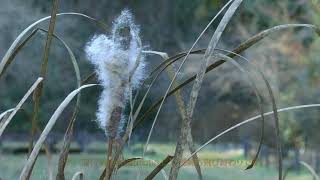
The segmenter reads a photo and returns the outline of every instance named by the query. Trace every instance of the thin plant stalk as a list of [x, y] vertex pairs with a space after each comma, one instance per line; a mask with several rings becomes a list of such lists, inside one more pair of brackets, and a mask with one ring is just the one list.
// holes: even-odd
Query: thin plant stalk
[[83, 180], [84, 173], [82, 171], [78, 171], [80, 172], [75, 173], [72, 178], [72, 180], [76, 180], [78, 176], [79, 178], [79, 180]]
[[[149, 133], [147, 140], [147, 141], [144, 148], [143, 156], [143, 158], [145, 153], [151, 137], [156, 121], [159, 115], [161, 109], [164, 102], [164, 101], [168, 95], [169, 92], [173, 84], [173, 80], [174, 82], [176, 78], [181, 69], [184, 64], [186, 60], [187, 56], [185, 58], [179, 67], [173, 78], [170, 83], [169, 86], [166, 91], [163, 99], [160, 104], [160, 106], [153, 121], [152, 126]], [[213, 22], [222, 12], [227, 6], [228, 4], [232, 2], [232, 0], [230, 0], [217, 14], [212, 20], [211, 22]], [[197, 42], [205, 31], [203, 31], [196, 41]], [[195, 42], [193, 46], [195, 46], [196, 43]], [[208, 25], [205, 30], [209, 27]], [[192, 47], [190, 51], [191, 52], [193, 47]]]
[[3, 119], [0, 124], [0, 138], [1, 136], [8, 125], [11, 121], [12, 119], [25, 102], [28, 98], [35, 90], [39, 85], [42, 82], [43, 78], [38, 78], [35, 82], [27, 92], [14, 109], [14, 110], [11, 109], [0, 115], [2, 116], [6, 116], [4, 115], [9, 114], [8, 118]]
[[[279, 180], [282, 180], [282, 171], [283, 167], [282, 166], [283, 162], [282, 153], [282, 146], [280, 134], [279, 119], [276, 102], [273, 93], [272, 89], [263, 72], [258, 68], [256, 68], [264, 81], [268, 91], [272, 106], [272, 107], [274, 114], [275, 127], [276, 141], [278, 156], [278, 164]], [[249, 60], [246, 58], [238, 54], [227, 51], [228, 52], [233, 54], [239, 57], [244, 60], [250, 64], [251, 64]], [[262, 144], [260, 142], [259, 149], [260, 150]], [[254, 160], [255, 160], [258, 158], [258, 154], [257, 154]], [[254, 165], [252, 164], [250, 165], [252, 165], [251, 167]]]
[[[257, 115], [257, 116], [252, 117], [241, 122], [228, 128], [214, 137], [209, 140], [198, 148], [196, 151], [186, 158], [186, 159], [181, 165], [181, 167], [185, 164], [191, 159], [194, 154], [198, 153], [204, 148], [212, 142], [216, 140], [226, 134], [242, 126], [252, 122], [258, 120], [262, 117], [261, 115]], [[319, 108], [320, 106], [320, 104], [306, 104], [304, 105], [300, 105], [287, 107], [285, 108], [277, 109], [278, 114], [279, 113], [289, 111], [304, 109], [309, 108]], [[270, 116], [274, 114], [274, 111], [272, 111], [264, 113], [264, 116]]]
[[[186, 120], [186, 114], [185, 105], [182, 94], [181, 93], [179, 89], [175, 95], [176, 100], [179, 110], [182, 120], [182, 121]], [[189, 127], [185, 127], [188, 132], [187, 133], [187, 142], [189, 149], [190, 153], [192, 153], [196, 150], [195, 149], [192, 136], [192, 130], [190, 126]], [[194, 156], [193, 157], [193, 162], [196, 170], [198, 174], [200, 180], [204, 179], [203, 178], [201, 170], [201, 168], [198, 156], [196, 155]], [[155, 51], [147, 51], [144, 53], [149, 53], [158, 55], [162, 57], [165, 61], [169, 59], [169, 57], [167, 53]], [[168, 75], [171, 81], [173, 79], [175, 71], [173, 67], [171, 66], [167, 66], [166, 70]], [[175, 80], [173, 86], [175, 87], [177, 86], [177, 82]]]
[[191, 122], [193, 115], [194, 110], [197, 100], [200, 89], [205, 75], [206, 69], [211, 58], [217, 45], [222, 34], [224, 30], [236, 11], [242, 2], [242, 0], [235, 0], [230, 6], [217, 27], [215, 32], [210, 41], [207, 49], [203, 57], [203, 61], [201, 63], [199, 71], [197, 73], [196, 79], [191, 91], [190, 96], [189, 102], [187, 107], [186, 116], [187, 120], [182, 122], [180, 135], [178, 140], [176, 149], [169, 178], [172, 180], [176, 180], [177, 178], [183, 153], [183, 147], [186, 142], [187, 132], [185, 128], [190, 127], [190, 125], [188, 126]]
[[32, 167], [33, 167], [40, 151], [42, 145], [58, 119], [64, 110], [77, 94], [82, 90], [90, 87], [97, 86], [97, 84], [90, 84], [82, 86], [81, 87], [71, 92], [58, 107], [53, 114], [47, 124], [36, 143], [25, 165], [24, 166], [19, 179], [22, 180], [27, 180], [30, 175], [32, 171]]
[[[291, 28], [308, 28], [314, 30], [319, 36], [320, 34], [320, 29], [317, 27], [313, 25], [309, 24], [284, 24], [267, 29], [253, 36], [246, 41], [242, 43], [236, 48], [231, 51], [237, 54], [238, 54], [246, 50], [252, 46], [266, 37], [272, 34], [281, 30], [285, 30]], [[166, 97], [164, 96], [162, 97], [158, 100], [152, 105], [144, 112], [142, 117], [139, 118], [134, 126], [134, 128], [149, 115], [151, 111], [153, 111], [156, 107], [160, 105], [163, 100], [172, 95], [180, 89], [195, 80], [196, 76], [197, 75], [195, 75], [190, 78], [186, 80], [176, 87], [171, 90]], [[207, 73], [218, 67], [224, 63], [226, 61], [222, 60], [220, 60], [211, 64], [207, 67], [206, 72]], [[190, 54], [196, 53], [197, 54], [202, 54], [204, 53], [206, 49], [202, 49], [190, 52]], [[174, 61], [180, 60], [181, 58], [186, 56], [189, 53], [181, 53], [181, 56], [177, 57]], [[232, 58], [237, 56], [231, 53], [231, 54], [226, 55]], [[168, 60], [173, 61], [171, 58]]]
[[173, 158], [173, 156], [167, 156], [152, 172], [144, 179], [147, 180], [151, 180], [166, 166], [169, 162], [170, 164], [170, 162]]
[[[51, 15], [47, 37], [47, 38], [43, 54], [42, 65], [41, 63], [40, 73], [40, 77], [41, 77], [45, 78], [46, 76], [47, 66], [49, 58], [49, 54], [53, 35], [55, 27], [56, 17], [56, 15], [58, 11], [58, 6], [59, 0], [53, 0]], [[30, 153], [33, 146], [34, 137], [35, 137], [36, 127], [38, 116], [40, 105], [40, 97], [42, 96], [43, 88], [43, 83], [41, 83], [34, 93], [34, 110], [32, 116], [32, 122], [31, 137], [29, 145], [29, 151]]]

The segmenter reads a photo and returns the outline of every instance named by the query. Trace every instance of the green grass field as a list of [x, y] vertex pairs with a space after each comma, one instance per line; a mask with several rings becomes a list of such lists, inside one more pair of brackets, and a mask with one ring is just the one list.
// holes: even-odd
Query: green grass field
[[[254, 168], [246, 171], [244, 170], [250, 161], [243, 159], [240, 151], [233, 151], [222, 153], [206, 150], [199, 154], [200, 160], [201, 158], [202, 169], [205, 179], [227, 180], [231, 179], [244, 180], [268, 180], [277, 179], [277, 171], [272, 168], [265, 168], [258, 165]], [[97, 179], [101, 173], [104, 166], [105, 160], [104, 154], [83, 153], [81, 154], [70, 154], [65, 173], [66, 175], [66, 179], [72, 179], [73, 174], [79, 171], [84, 172], [84, 179]], [[18, 179], [21, 170], [26, 160], [26, 155], [0, 154], [0, 177], [4, 180]], [[148, 161], [144, 161], [143, 166], [140, 160], [119, 169], [115, 179], [134, 179], [139, 175], [141, 180], [156, 166]], [[170, 145], [152, 144], [149, 149], [146, 159], [151, 159], [159, 162], [172, 152], [174, 146]], [[46, 155], [43, 154], [38, 157], [31, 179], [40, 179], [38, 180], [48, 179], [48, 161]], [[197, 174], [192, 164], [188, 164], [187, 166], [181, 169], [179, 179], [197, 179]], [[137, 157], [142, 156], [140, 152], [142, 145], [135, 145], [124, 153], [125, 158]], [[294, 173], [290, 173], [287, 179], [292, 180], [312, 180], [312, 177], [305, 172], [301, 172], [300, 174]], [[52, 160], [53, 174], [56, 174], [58, 156], [54, 153]], [[155, 179], [164, 179], [163, 173], [159, 173]], [[104, 146], [102, 145], [96, 144], [96, 149], [103, 150]], [[169, 172], [169, 166], [165, 170], [167, 175]]]

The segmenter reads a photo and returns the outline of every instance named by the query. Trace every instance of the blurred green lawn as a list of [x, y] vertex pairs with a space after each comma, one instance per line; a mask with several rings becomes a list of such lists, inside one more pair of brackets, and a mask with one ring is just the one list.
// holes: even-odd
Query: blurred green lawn
[[[232, 151], [224, 153], [216, 152], [208, 149], [199, 154], [201, 160], [205, 159], [217, 163], [210, 166], [202, 161], [201, 162], [203, 166], [202, 169], [205, 179], [226, 180], [232, 179], [243, 180], [268, 180], [277, 179], [277, 171], [272, 168], [265, 168], [258, 165], [250, 170], [244, 171], [245, 167], [250, 161], [242, 158], [240, 151]], [[102, 153], [82, 153], [80, 154], [70, 154], [65, 173], [66, 175], [66, 179], [71, 179], [76, 172], [81, 171], [84, 173], [84, 179], [88, 179], [90, 180], [97, 179], [101, 173], [105, 162], [105, 155]], [[26, 155], [24, 154], [15, 155], [11, 154], [0, 154], [0, 177], [4, 180], [18, 179], [21, 170], [26, 161]], [[138, 161], [122, 168], [118, 171], [115, 179], [135, 179], [139, 175], [141, 180], [147, 175], [155, 165], [150, 164], [142, 166], [138, 166]], [[159, 162], [174, 150], [174, 145], [151, 144], [146, 159], [151, 159]], [[48, 162], [47, 157], [43, 154], [41, 154], [36, 163], [31, 179], [41, 180], [48, 179]], [[189, 165], [182, 168], [179, 175], [179, 179], [197, 179], [197, 175], [193, 166]], [[125, 158], [137, 157], [141, 156], [142, 145], [132, 145], [124, 154]], [[312, 177], [305, 172], [301, 172], [300, 174], [294, 173], [290, 173], [287, 179], [292, 180], [312, 180]], [[58, 158], [57, 153], [52, 156], [53, 174], [56, 174]], [[90, 145], [96, 150], [99, 149], [103, 151], [105, 146], [102, 144], [94, 144]], [[159, 173], [155, 179], [164, 179], [163, 174]], [[230, 162], [242, 162], [239, 164], [230, 164]], [[167, 175], [170, 169], [167, 167], [165, 170]], [[74, 144], [72, 148], [76, 148]], [[187, 157], [188, 153], [184, 156]]]

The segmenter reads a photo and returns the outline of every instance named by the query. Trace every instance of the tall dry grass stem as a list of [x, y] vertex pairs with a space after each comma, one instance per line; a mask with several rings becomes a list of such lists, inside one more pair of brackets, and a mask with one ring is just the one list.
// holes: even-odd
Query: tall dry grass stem
[[22, 180], [27, 180], [31, 174], [32, 170], [32, 168], [40, 151], [42, 145], [58, 119], [64, 110], [73, 99], [81, 90], [95, 86], [97, 86], [97, 84], [87, 84], [89, 85], [84, 85], [77, 89], [71, 92], [63, 101], [58, 107], [53, 114], [47, 124], [36, 143], [25, 165], [24, 166], [19, 179]]
[[[54, 30], [55, 29], [56, 15], [58, 11], [58, 6], [59, 0], [52, 0], [52, 8], [51, 15], [47, 37], [47, 38], [44, 50], [43, 55], [42, 63], [40, 69], [40, 77], [46, 78], [47, 66], [49, 58], [49, 54], [53, 36]], [[32, 117], [32, 121], [31, 136], [29, 146], [29, 153], [30, 153], [33, 146], [33, 142], [35, 137], [36, 127], [38, 119], [38, 115], [40, 106], [40, 99], [42, 95], [43, 91], [43, 81], [35, 91], [34, 96], [34, 107]]]
[[[308, 28], [314, 30], [319, 36], [320, 34], [320, 29], [317, 27], [313, 25], [309, 24], [284, 24], [286, 25], [281, 25], [270, 28], [259, 33], [253, 36], [246, 41], [242, 43], [236, 48], [231, 51], [237, 54], [239, 54], [244, 51], [251, 47], [266, 37], [281, 30], [285, 30], [291, 28]], [[188, 84], [195, 80], [196, 76], [197, 75], [195, 75], [190, 78], [186, 80], [176, 87], [174, 88], [169, 92], [168, 92], [167, 96], [164, 96], [159, 99], [147, 109], [139, 119], [137, 119], [136, 124], [135, 122], [134, 128], [148, 117], [148, 116], [154, 109], [160, 105], [161, 105], [161, 102]], [[206, 72], [207, 73], [213, 70], [221, 65], [226, 62], [224, 60], [220, 60], [211, 64], [207, 67]], [[185, 53], [181, 53], [173, 58], [167, 59], [173, 63], [172, 61], [176, 61], [179, 60], [184, 57], [188, 54], [186, 51]], [[206, 49], [201, 49], [199, 50], [191, 51], [190, 54], [202, 54], [204, 53]], [[232, 58], [237, 56], [231, 53], [232, 54], [228, 54], [228, 56]], [[165, 62], [161, 64], [164, 64], [169, 62]]]
[[[179, 89], [175, 94], [176, 101], [178, 106], [182, 121], [187, 120], [186, 117], [186, 113], [184, 99]], [[193, 142], [192, 131], [191, 127], [190, 126], [186, 127], [180, 127], [185, 129], [187, 132], [187, 142], [190, 153], [192, 153], [196, 150]], [[204, 179], [201, 171], [201, 168], [198, 156], [196, 155], [192, 158], [196, 170], [198, 174], [200, 180]], [[145, 51], [145, 53], [155, 54], [161, 56], [166, 62], [169, 58], [169, 57], [167, 53], [155, 51]], [[166, 69], [168, 75], [170, 79], [170, 81], [172, 81], [175, 73], [175, 71], [174, 67], [169, 65]], [[175, 81], [174, 80], [173, 87], [175, 87], [179, 84]], [[151, 84], [147, 92], [148, 92], [151, 87], [154, 84]], [[132, 123], [132, 127], [133, 129], [133, 125]]]
[[180, 135], [177, 143], [177, 147], [175, 152], [175, 156], [173, 160], [172, 167], [170, 173], [169, 180], [176, 180], [177, 178], [183, 153], [183, 147], [186, 143], [187, 135], [187, 130], [183, 128], [189, 127], [192, 119], [194, 110], [197, 100], [198, 96], [205, 74], [209, 61], [213, 55], [215, 49], [224, 30], [236, 11], [242, 2], [242, 0], [235, 0], [230, 6], [223, 17], [215, 31], [210, 41], [207, 49], [203, 57], [201, 64], [191, 91], [190, 97], [186, 112], [186, 120], [182, 122]]
[[[199, 152], [209, 144], [226, 134], [242, 126], [252, 122], [258, 120], [262, 117], [261, 115], [257, 115], [257, 116], [252, 117], [241, 122], [228, 128], [214, 137], [209, 140], [198, 148], [195, 152], [186, 158], [186, 160], [180, 165], [182, 166], [188, 162], [192, 157], [195, 154]], [[305, 104], [307, 105], [302, 105], [292, 106], [284, 108], [278, 109], [277, 110], [278, 113], [289, 111], [298, 110], [300, 109], [320, 107], [320, 104]], [[264, 116], [269, 116], [274, 114], [274, 111], [272, 111], [264, 113]]]
[[82, 171], [78, 171], [80, 172], [77, 172], [73, 175], [72, 180], [76, 180], [77, 178], [78, 176], [79, 178], [79, 180], [83, 180], [84, 178], [84, 173]]
[[39, 85], [42, 82], [43, 78], [38, 78], [35, 82], [30, 88], [24, 96], [13, 110], [11, 109], [1, 114], [2, 117], [6, 115], [7, 114], [9, 114], [8, 118], [4, 118], [0, 123], [0, 137], [1, 137], [4, 131], [15, 115], [23, 105], [28, 98], [35, 90]]

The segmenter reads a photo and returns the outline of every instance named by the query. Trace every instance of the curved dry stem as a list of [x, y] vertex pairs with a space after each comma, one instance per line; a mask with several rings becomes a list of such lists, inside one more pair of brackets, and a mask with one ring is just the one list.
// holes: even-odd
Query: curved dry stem
[[[182, 120], [182, 121], [186, 121], [186, 115], [185, 104], [182, 95], [180, 91], [178, 91], [175, 95], [176, 100], [179, 110]], [[192, 136], [192, 130], [190, 126], [186, 126], [188, 127], [182, 127], [180, 128], [186, 130], [188, 135], [185, 137], [189, 148], [190, 153], [192, 153], [196, 150], [195, 149]], [[198, 156], [196, 154], [193, 158], [193, 162], [198, 175], [200, 180], [204, 179], [201, 171], [201, 168]], [[147, 53], [158, 55], [162, 57], [165, 60], [169, 59], [169, 57], [167, 53], [155, 51], [148, 51]], [[167, 73], [171, 81], [173, 79], [175, 71], [173, 67], [169, 65], [170, 66], [166, 66]], [[173, 86], [177, 86], [177, 82], [175, 80]], [[189, 125], [189, 123], [185, 123], [185, 125]]]
[[[153, 86], [156, 81], [160, 76], [162, 72], [166, 70], [170, 65], [173, 65], [171, 64], [175, 62], [173, 61], [172, 61], [170, 62], [164, 66], [161, 70], [156, 73], [158, 74], [153, 75], [153, 78], [151, 82], [148, 86], [148, 88], [145, 94], [144, 95], [143, 99], [141, 100], [136, 111], [135, 112], [133, 117], [134, 117], [135, 120], [138, 116], [145, 101], [150, 91], [150, 90]], [[144, 85], [146, 83], [146, 79], [142, 84]], [[138, 95], [139, 94], [137, 94], [135, 98], [135, 100]]]
[[14, 109], [14, 110], [11, 109], [7, 111], [5, 111], [7, 112], [0, 114], [4, 116], [6, 114], [10, 113], [9, 117], [1, 121], [0, 132], [0, 138], [8, 124], [10, 123], [12, 119], [25, 102], [32, 93], [38, 86], [42, 81], [44, 79], [40, 77], [35, 82], [27, 92]]
[[315, 179], [316, 180], [320, 180], [320, 179], [316, 172], [315, 171], [310, 165], [303, 161], [298, 162], [309, 170], [307, 171], [309, 171], [312, 175]]
[[[278, 166], [279, 176], [279, 180], [282, 180], [282, 162], [283, 164], [282, 155], [282, 145], [280, 135], [279, 119], [277, 111], [277, 107], [273, 93], [272, 89], [267, 79], [262, 71], [257, 67], [255, 68], [261, 76], [264, 81], [268, 91], [270, 99], [271, 99], [272, 107], [274, 114], [275, 127], [276, 135], [276, 141], [278, 153]], [[241, 58], [246, 61], [251, 65], [254, 67], [252, 63], [246, 58], [238, 54], [234, 53], [233, 54]], [[252, 164], [246, 169], [251, 168], [252, 168], [253, 164]], [[262, 144], [259, 145], [259, 149], [260, 151], [261, 147]], [[258, 158], [258, 156], [256, 156], [253, 162], [255, 162], [256, 158]], [[229, 53], [233, 53], [231, 52], [229, 51]]]
[[[242, 72], [246, 75], [248, 80], [250, 83], [250, 85], [254, 91], [256, 97], [258, 102], [259, 110], [260, 114], [262, 118], [261, 128], [261, 132], [259, 144], [258, 149], [250, 165], [248, 166], [247, 166], [246, 170], [251, 169], [255, 164], [258, 158], [259, 154], [260, 153], [264, 137], [264, 125], [265, 119], [263, 113], [264, 115], [263, 104], [261, 98], [262, 97], [258, 90], [256, 84], [253, 82], [255, 82], [255, 78], [251, 77], [249, 71], [244, 70], [240, 64], [240, 63], [231, 58], [227, 56], [222, 54], [218, 54], [218, 58], [220, 58], [226, 61], [229, 61], [234, 65]], [[252, 65], [249, 61], [245, 61], [250, 65]], [[262, 72], [261, 74], [258, 75], [264, 76]], [[264, 82], [267, 83], [269, 82]]]
[[16, 49], [15, 47], [15, 49], [9, 57], [6, 63], [4, 64], [3, 71], [0, 72], [0, 79], [9, 66], [13, 61], [17, 55], [22, 49], [31, 39], [38, 31], [40, 29], [36, 29], [32, 31], [30, 35], [26, 36], [28, 37], [22, 41]]
[[[246, 50], [266, 37], [270, 35], [279, 31], [284, 30], [291, 28], [308, 28], [313, 30], [319, 34], [320, 36], [320, 29], [317, 27], [313, 25], [309, 24], [284, 24], [267, 29], [253, 36], [246, 41], [239, 45], [236, 49], [235, 49], [231, 51], [237, 54], [238, 54]], [[145, 119], [154, 109], [160, 105], [163, 100], [172, 95], [180, 89], [195, 80], [196, 76], [195, 75], [190, 78], [186, 80], [178, 86], [170, 91], [167, 95], [166, 97], [162, 97], [155, 103], [146, 110], [140, 118], [139, 118], [134, 126], [134, 128]], [[220, 60], [213, 63], [207, 67], [206, 72], [207, 73], [218, 67], [224, 63], [226, 61]], [[202, 49], [200, 50], [192, 51], [191, 54], [193, 53], [198, 54], [202, 54], [204, 53], [206, 49]], [[174, 60], [175, 61], [179, 60], [187, 55], [187, 53], [182, 53]], [[170, 58], [167, 61], [163, 62], [163, 64], [174, 61]], [[228, 56], [232, 58], [236, 56], [237, 55], [232, 54], [228, 54]]]
[[[185, 58], [179, 67], [175, 75], [170, 83], [170, 84], [166, 91], [163, 99], [160, 104], [160, 106], [153, 121], [149, 134], [147, 140], [144, 150], [143, 155], [143, 157], [145, 153], [151, 137], [156, 121], [159, 115], [161, 109], [164, 102], [164, 101], [168, 95], [169, 92], [177, 76], [185, 62], [186, 62], [187, 56], [185, 56]], [[211, 22], [213, 22], [221, 13], [227, 6], [233, 0], [230, 0], [227, 5], [222, 8], [212, 20]], [[201, 37], [205, 31], [203, 31], [197, 39], [193, 46], [192, 47], [189, 51], [191, 52], [196, 43]], [[211, 25], [208, 25], [205, 30], [210, 26]]]
[[125, 166], [130, 163], [137, 160], [141, 160], [143, 158], [141, 157], [134, 157], [136, 158], [131, 158], [124, 160], [123, 161], [119, 163], [117, 169], [121, 169], [120, 168]]
[[[81, 83], [80, 71], [75, 57], [70, 47], [58, 36], [54, 34], [53, 33], [53, 37], [57, 39], [61, 42], [68, 52], [69, 56], [75, 72], [77, 83], [77, 87], [80, 87]], [[5, 67], [3, 73], [6, 69], [11, 63], [17, 54], [24, 46], [36, 33], [36, 32], [41, 31], [47, 33], [49, 31], [39, 28], [33, 31], [13, 52], [13, 53], [9, 58], [9, 59], [5, 65]], [[70, 133], [71, 129], [70, 127], [73, 127], [74, 122], [77, 115], [80, 104], [80, 94], [79, 92], [77, 99], [76, 105], [74, 110], [72, 118], [70, 121], [67, 132], [69, 132], [68, 135], [70, 138], [72, 133]], [[64, 141], [63, 151], [65, 152], [68, 147], [67, 148], [66, 144], [70, 143], [70, 139], [69, 141]], [[60, 171], [61, 172], [60, 168], [58, 168], [58, 175]], [[59, 167], [65, 167], [60, 165]], [[59, 162], [61, 162], [61, 157], [60, 160]], [[64, 162], [66, 162], [66, 157], [65, 160]], [[30, 150], [31, 152], [31, 147]]]
[[41, 147], [49, 133], [52, 129], [57, 120], [67, 106], [80, 91], [86, 88], [92, 87], [98, 85], [96, 84], [88, 84], [90, 85], [85, 85], [71, 92], [64, 100], [55, 111], [53, 115], [52, 115], [45, 128], [40, 136], [31, 153], [20, 175], [20, 180], [25, 180], [31, 172], [33, 164], [34, 164], [39, 153]]
[[[196, 78], [191, 91], [186, 113], [186, 121], [182, 122], [182, 127], [188, 127], [187, 123], [190, 124], [193, 117], [194, 110], [202, 84], [206, 71], [207, 66], [211, 58], [223, 32], [229, 22], [238, 8], [242, 2], [242, 0], [234, 0], [220, 22], [213, 35], [210, 41], [207, 49], [203, 57], [203, 61], [201, 63], [199, 71], [197, 73]], [[170, 179], [174, 180], [177, 179], [178, 172], [179, 170], [183, 152], [183, 146], [186, 144], [185, 137], [187, 137], [187, 133], [185, 129], [181, 129], [180, 135], [174, 157], [170, 174]], [[185, 62], [183, 60], [182, 64]]]
[[[157, 166], [145, 179], [146, 180], [152, 180], [160, 171], [164, 171], [163, 168], [175, 157], [168, 155], [170, 156], [168, 156], [158, 165]], [[165, 177], [164, 175], [165, 179], [167, 179], [166, 176]]]
[[[310, 165], [303, 161], [299, 161], [299, 165], [300, 164], [305, 167], [306, 167], [306, 169], [310, 172], [314, 179], [315, 180], [320, 180], [319, 177], [316, 172]], [[284, 180], [286, 179], [288, 174], [291, 169], [293, 169], [294, 166], [292, 164], [291, 166], [287, 168], [284, 174], [283, 179]]]
[[[4, 112], [0, 114], [0, 124], [2, 121], [2, 119], [10, 113], [14, 111], [16, 109], [14, 108], [7, 110]], [[0, 126], [1, 128], [1, 124]], [[4, 120], [3, 119], [3, 121], [4, 121]]]
[[[73, 126], [79, 110], [80, 106], [80, 100], [81, 94], [80, 92], [77, 96], [76, 104], [70, 121], [66, 132], [64, 137], [63, 146], [59, 157], [58, 170], [57, 176], [61, 177], [60, 178], [60, 179], [64, 179], [64, 171], [65, 165], [67, 161], [69, 148], [71, 142], [71, 138], [73, 130]], [[62, 44], [66, 49], [68, 53], [75, 72], [76, 77], [77, 87], [78, 89], [81, 85], [81, 79], [80, 70], [76, 59], [74, 54], [71, 49], [63, 40], [63, 39], [58, 36], [54, 34], [52, 36], [62, 43]], [[43, 32], [47, 33], [49, 32], [43, 29], [38, 29]]]
[[[47, 66], [49, 58], [49, 54], [52, 42], [56, 21], [56, 17], [58, 10], [58, 8], [59, 0], [53, 0], [52, 3], [51, 17], [50, 19], [48, 31], [45, 46], [43, 52], [43, 56], [40, 69], [40, 76], [44, 78], [45, 79], [46, 78]], [[34, 101], [32, 118], [31, 127], [31, 136], [29, 144], [29, 149], [28, 153], [30, 153], [32, 148], [33, 148], [33, 143], [35, 138], [36, 128], [38, 121], [38, 117], [40, 106], [40, 99], [42, 95], [43, 91], [43, 83], [44, 82], [40, 83], [38, 88], [35, 91], [33, 98]], [[33, 166], [32, 167], [30, 173], [26, 179], [30, 179], [31, 174]]]
[[87, 84], [91, 81], [95, 79], [96, 78], [96, 74], [97, 73], [93, 72], [91, 73], [83, 80], [81, 82], [82, 85]]
[[[26, 35], [38, 25], [43, 22], [50, 19], [51, 17], [52, 16], [48, 16], [43, 18], [42, 18], [30, 25], [20, 33], [13, 43], [12, 43], [10, 47], [5, 54], [0, 63], [0, 77], [3, 75], [5, 68], [6, 65], [10, 59], [10, 58], [14, 53], [19, 44], [19, 43], [25, 36]], [[94, 18], [87, 15], [80, 13], [68, 12], [66, 13], [60, 13], [55, 15], [59, 16], [63, 16], [68, 15], [84, 17], [85, 18], [95, 22], [100, 26], [106, 31], [107, 30], [106, 26], [107, 27], [102, 21], [97, 20]]]
[[72, 178], [72, 180], [76, 180], [78, 176], [80, 180], [83, 180], [84, 173], [82, 171], [78, 171], [80, 172], [75, 173]]
[[[44, 150], [47, 157], [48, 171], [48, 179], [51, 180], [53, 179], [53, 175], [52, 160], [52, 155], [50, 151], [49, 147], [46, 142], [43, 145]], [[20, 109], [23, 114], [24, 112], [24, 114], [31, 123], [32, 119], [29, 113], [23, 108]], [[40, 129], [37, 125], [36, 127], [36, 130], [40, 135], [41, 131]]]
[[[205, 147], [212, 142], [226, 134], [233, 130], [238, 128], [249, 123], [260, 119], [261, 117], [261, 115], [257, 115], [257, 116], [252, 117], [241, 122], [225, 130], [219, 134], [212, 138], [201, 146], [183, 162], [181, 166], [183, 166], [186, 162], [190, 160], [194, 154], [199, 152]], [[288, 107], [280, 109], [276, 109], [278, 113], [283, 112], [295, 110], [301, 109], [308, 108], [320, 107], [320, 104], [308, 104], [304, 105], [301, 105]], [[274, 114], [274, 111], [269, 111], [271, 112], [264, 113], [264, 117], [269, 116]]]
[[[282, 152], [281, 141], [279, 133], [280, 131], [279, 124], [279, 120], [277, 112], [276, 113], [277, 108], [274, 95], [273, 96], [273, 92], [269, 83], [263, 72], [259, 68], [254, 66], [251, 62], [251, 61], [246, 58], [245, 57], [231, 51], [226, 50], [217, 48], [217, 50], [229, 53], [241, 58], [241, 59], [245, 61], [252, 67], [254, 67], [251, 69], [255, 69], [262, 78], [264, 82], [267, 87], [267, 90], [272, 103], [273, 113], [274, 111], [274, 117], [276, 129], [276, 138], [278, 150], [279, 162], [279, 180], [282, 176]], [[264, 130], [263, 130], [261, 135], [261, 139], [258, 150], [255, 157], [252, 162], [247, 168], [248, 169], [252, 168], [255, 163], [257, 159], [262, 146], [262, 142]], [[264, 127], [264, 121], [263, 119], [262, 126], [262, 130]]]
[[[80, 103], [81, 93], [80, 91], [77, 95], [77, 97], [76, 104], [70, 121], [69, 122], [67, 130], [64, 137], [63, 146], [59, 156], [58, 170], [57, 175], [60, 179], [64, 179], [64, 171], [68, 156], [69, 149], [71, 141], [71, 139], [73, 131], [73, 127], [80, 108]], [[60, 41], [66, 49], [68, 53], [74, 69], [76, 77], [77, 87], [78, 89], [81, 85], [81, 79], [80, 70], [77, 61], [73, 52], [69, 46], [58, 36], [54, 34], [53, 33], [53, 37], [54, 37]], [[41, 30], [45, 32], [47, 32], [46, 30], [40, 29]]]
[[[171, 57], [170, 57], [164, 61], [162, 62], [151, 71], [149, 77], [151, 77], [162, 67], [168, 63], [172, 62], [171, 63], [171, 64], [176, 61], [186, 56], [188, 52], [183, 52], [181, 53], [180, 53]], [[196, 51], [191, 51], [190, 54], [196, 54], [199, 53], [197, 54], [201, 53], [198, 51], [203, 51], [201, 50], [194, 50]]]
[[[141, 157], [137, 157], [135, 158], [131, 158], [123, 161], [118, 164], [114, 161], [112, 165], [113, 169], [116, 165], [118, 165], [117, 169], [119, 170], [122, 166], [123, 167], [129, 163], [134, 161], [141, 160], [145, 160]], [[160, 170], [162, 174], [164, 179], [167, 180], [168, 180], [168, 177], [165, 171], [166, 170], [161, 169]], [[160, 164], [155, 161], [156, 160], [147, 159], [149, 160], [146, 160], [150, 162], [158, 167]], [[106, 170], [104, 169], [103, 173], [100, 176], [99, 180], [103, 180], [104, 179]], [[120, 154], [118, 153], [122, 151], [120, 150], [116, 152], [116, 156], [118, 155]]]

